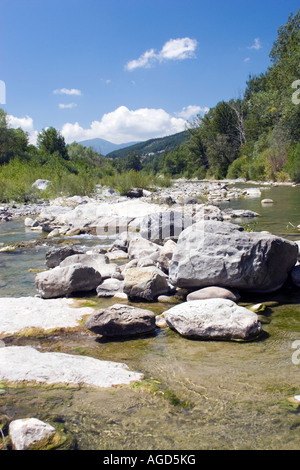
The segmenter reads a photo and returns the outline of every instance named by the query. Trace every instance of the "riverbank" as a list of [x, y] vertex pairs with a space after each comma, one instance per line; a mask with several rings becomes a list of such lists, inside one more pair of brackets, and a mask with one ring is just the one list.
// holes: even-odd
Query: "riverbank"
[[[120, 199], [114, 194], [114, 200], [97, 202], [76, 198], [71, 201], [61, 200], [43, 207], [34, 220], [47, 213], [42, 222], [49, 228], [25, 226], [26, 233], [38, 234], [43, 243], [62, 248], [66, 246], [78, 246], [79, 239], [85, 256], [97, 248], [97, 262], [100, 255], [109, 257], [107, 262], [99, 264], [107, 269], [110, 266], [108, 280], [124, 281], [124, 270], [130, 269], [160, 275], [160, 284], [151, 284], [151, 289], [168, 289], [160, 300], [161, 292], [150, 299], [116, 296], [98, 296], [97, 292], [67, 295], [73, 302], [74, 326], [63, 322], [65, 317], [59, 313], [61, 327], [47, 326], [38, 311], [44, 311], [49, 325], [56, 308], [50, 306], [52, 299], [30, 299], [31, 326], [22, 324], [22, 308], [9, 306], [4, 316], [7, 323], [15, 311], [14, 327], [1, 336], [5, 349], [11, 346], [30, 346], [41, 352], [62, 352], [66, 354], [90, 356], [98, 360], [124, 362], [132, 371], [143, 374], [143, 379], [118, 389], [96, 389], [61, 384], [56, 391], [39, 386], [39, 405], [34, 404], [34, 389], [31, 381], [17, 392], [7, 381], [2, 384], [1, 413], [11, 410], [6, 422], [22, 417], [30, 410], [32, 415], [56, 423], [59, 415], [76, 439], [79, 448], [294, 448], [298, 446], [291, 430], [298, 405], [288, 400], [299, 393], [294, 379], [297, 364], [292, 362], [292, 345], [299, 334], [299, 326], [296, 325], [300, 305], [299, 290], [287, 286], [273, 293], [243, 293], [243, 297], [235, 302], [250, 313], [250, 307], [263, 302], [257, 317], [263, 333], [256, 339], [242, 343], [234, 341], [196, 341], [180, 334], [169, 325], [157, 326], [146, 334], [108, 339], [86, 328], [85, 321], [100, 310], [106, 311], [115, 304], [150, 310], [155, 317], [162, 317], [176, 305], [186, 303], [187, 291], [176, 292], [164, 281], [171, 254], [178, 242], [168, 243], [169, 251], [161, 252], [166, 243], [144, 239], [143, 256], [140, 250], [141, 223], [146, 214], [178, 213], [173, 209], [183, 207], [182, 203], [158, 205], [148, 194], [141, 199]], [[213, 223], [227, 224], [237, 218], [223, 216], [230, 211], [218, 208], [216, 204], [195, 202], [184, 203], [184, 217], [203, 217]], [[129, 239], [120, 236], [121, 231], [98, 233], [105, 218], [110, 220], [107, 227], [116, 230], [116, 220], [127, 220], [136, 243], [130, 246]], [[61, 232], [54, 237], [48, 238], [53, 230], [80, 227], [80, 231], [71, 236]], [[276, 412], [280, 423], [280, 437], [275, 438], [273, 422]], [[18, 262], [19, 252], [2, 252], [2, 256]], [[106, 424], [94, 434], [94, 425], [99, 419]], [[43, 271], [48, 267], [45, 265], [45, 255], [51, 247], [43, 247]], [[105, 399], [106, 409], [99, 410], [96, 403]], [[83, 248], [85, 237], [93, 239], [92, 245]], [[49, 302], [49, 309], [38, 306], [38, 302]], [[259, 220], [260, 214], [242, 220]], [[180, 422], [180, 430], [175, 431], [175, 421]], [[140, 292], [150, 291], [141, 283]], [[229, 436], [226, 430], [234, 419]], [[256, 416], [257, 423], [252, 423], [251, 414]], [[253, 201], [250, 196], [238, 200]], [[40, 275], [32, 272], [32, 280]], [[41, 323], [32, 323], [34, 317]], [[28, 256], [32, 258], [32, 252], [29, 248]], [[98, 227], [93, 235], [91, 228]], [[265, 434], [258, 431], [260, 425]], [[36, 303], [36, 318], [33, 305]], [[67, 409], [65, 403], [72, 403]]]

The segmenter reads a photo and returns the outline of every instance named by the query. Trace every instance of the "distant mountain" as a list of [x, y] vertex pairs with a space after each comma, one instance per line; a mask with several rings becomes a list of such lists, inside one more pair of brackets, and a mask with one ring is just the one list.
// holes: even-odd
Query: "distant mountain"
[[183, 132], [160, 138], [149, 139], [149, 140], [142, 142], [124, 146], [121, 148], [112, 151], [105, 156], [112, 158], [121, 158], [125, 157], [129, 154], [134, 153], [140, 156], [146, 156], [160, 152], [168, 151], [172, 151], [182, 143], [188, 139], [189, 135], [187, 131], [183, 131]]
[[124, 149], [122, 148], [136, 144], [138, 143], [136, 142], [131, 142], [120, 144], [115, 144], [106, 140], [99, 138], [94, 138], [96, 139], [92, 139], [78, 142], [78, 144], [79, 144], [85, 147], [91, 147], [96, 151], [102, 155], [106, 156], [109, 153], [119, 149]]

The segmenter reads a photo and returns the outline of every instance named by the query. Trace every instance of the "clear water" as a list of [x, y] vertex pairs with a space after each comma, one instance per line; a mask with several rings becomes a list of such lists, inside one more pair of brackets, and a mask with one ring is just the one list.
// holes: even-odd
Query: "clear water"
[[[31, 345], [40, 349], [92, 356], [101, 359], [124, 362], [134, 370], [144, 372], [145, 382], [129, 387], [118, 387], [108, 390], [98, 390], [86, 388], [56, 388], [38, 387], [4, 388], [0, 397], [0, 413], [9, 420], [31, 416], [62, 426], [74, 439], [77, 448], [83, 450], [117, 449], [132, 450], [140, 449], [155, 450], [240, 449], [292, 449], [299, 450], [300, 409], [288, 399], [300, 393], [300, 366], [293, 361], [293, 342], [300, 339], [300, 292], [291, 290], [267, 296], [246, 298], [242, 302], [277, 301], [277, 306], [268, 308], [261, 317], [264, 333], [258, 341], [248, 343], [213, 341], [196, 341], [185, 339], [169, 329], [158, 329], [155, 335], [132, 340], [116, 341], [103, 341], [85, 330], [34, 337], [13, 337], [4, 339], [7, 344]], [[252, 209], [262, 214], [256, 222], [255, 229], [263, 229], [293, 239], [300, 239], [300, 233], [291, 226], [300, 224], [300, 188], [281, 187], [266, 190], [262, 197], [272, 198], [275, 204], [262, 207], [259, 200], [248, 199], [227, 203], [230, 207]], [[34, 275], [27, 270], [44, 266], [45, 247], [35, 247], [12, 253], [0, 253], [1, 277], [5, 287], [0, 287], [0, 296], [28, 294], [34, 295]], [[139, 304], [159, 314], [170, 306], [163, 304]], [[9, 223], [5, 224], [1, 237], [14, 239]], [[98, 302], [100, 308], [114, 301], [92, 298], [87, 300]], [[15, 230], [23, 232], [20, 224]]]

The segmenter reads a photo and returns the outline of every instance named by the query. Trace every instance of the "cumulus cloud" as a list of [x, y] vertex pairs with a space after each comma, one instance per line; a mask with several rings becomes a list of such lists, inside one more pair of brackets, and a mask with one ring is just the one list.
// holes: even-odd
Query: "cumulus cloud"
[[89, 128], [84, 128], [77, 122], [73, 124], [69, 123], [64, 124], [61, 131], [67, 143], [97, 138], [101, 138], [116, 143], [124, 143], [134, 141], [142, 141], [157, 137], [162, 137], [186, 130], [187, 121], [180, 117], [173, 117], [162, 109], [140, 108], [142, 109], [130, 110], [124, 106], [120, 106], [115, 110], [104, 115], [100, 121], [93, 121]]
[[258, 50], [262, 48], [262, 46], [259, 38], [255, 38], [254, 41], [253, 45], [249, 46], [248, 49], [251, 49]]
[[195, 57], [195, 52], [197, 45], [197, 41], [188, 37], [184, 37], [186, 38], [171, 39], [167, 41], [159, 52], [155, 52], [155, 49], [150, 49], [146, 51], [137, 59], [132, 60], [128, 62], [125, 66], [125, 70], [131, 71], [137, 68], [148, 68], [152, 67], [155, 63], [170, 60], [182, 60], [190, 58]]
[[34, 128], [33, 120], [32, 118], [28, 116], [21, 118], [16, 117], [12, 115], [7, 115], [7, 121], [8, 127], [15, 129], [20, 128], [25, 132], [27, 132], [29, 136], [29, 143], [35, 145], [36, 143], [38, 133]]
[[77, 105], [76, 103], [70, 103], [68, 104], [59, 104], [59, 108], [62, 109], [71, 109], [78, 106]]
[[180, 117], [184, 119], [188, 120], [198, 115], [199, 114], [204, 114], [208, 112], [209, 110], [209, 108], [207, 107], [203, 107], [195, 105], [190, 105], [186, 107], [185, 107], [179, 112], [176, 113], [176, 116]]
[[53, 91], [53, 94], [60, 94], [71, 95], [75, 95], [80, 96], [81, 94], [81, 90], [77, 89], [73, 89], [61, 88], [62, 89], [57, 89]]

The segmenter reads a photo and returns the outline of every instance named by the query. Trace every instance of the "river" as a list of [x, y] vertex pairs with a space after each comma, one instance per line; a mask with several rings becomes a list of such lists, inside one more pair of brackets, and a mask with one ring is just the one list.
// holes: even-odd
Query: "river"
[[[123, 341], [106, 341], [97, 339], [83, 331], [79, 333], [63, 333], [33, 337], [13, 337], [6, 339], [7, 344], [32, 345], [42, 351], [55, 351], [92, 356], [101, 359], [126, 363], [133, 370], [143, 372], [146, 380], [130, 387], [119, 387], [109, 390], [97, 390], [84, 387], [69, 388], [29, 387], [8, 388], [0, 385], [0, 413], [9, 420], [27, 417], [35, 417], [62, 427], [74, 438], [75, 448], [82, 450], [139, 450], [247, 450], [300, 450], [299, 430], [300, 426], [299, 408], [288, 400], [300, 392], [300, 366], [295, 359], [294, 341], [300, 340], [300, 292], [289, 291], [243, 299], [243, 303], [263, 301], [276, 301], [261, 316], [264, 333], [258, 341], [248, 342], [198, 341], [186, 339], [167, 329], [158, 329], [156, 335]], [[227, 207], [249, 209], [261, 214], [260, 218], [243, 221], [249, 229], [266, 230], [293, 240], [300, 239], [300, 232], [295, 228], [300, 222], [300, 188], [282, 186], [263, 190], [261, 198], [242, 199], [222, 204], [222, 209]], [[37, 246], [1, 254], [0, 296], [35, 295], [34, 274], [28, 270], [43, 269], [46, 246]], [[25, 230], [22, 221], [0, 223], [0, 242], [4, 243], [20, 240], [30, 240], [40, 235]], [[158, 314], [168, 308], [166, 304], [149, 303], [145, 306]], [[90, 300], [102, 306], [113, 304], [112, 300], [103, 300], [92, 297]], [[262, 206], [260, 200], [270, 197], [275, 203]], [[77, 239], [78, 244], [95, 243], [100, 241]]]

